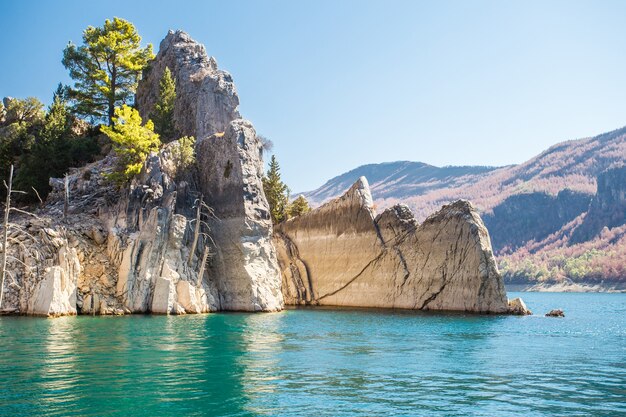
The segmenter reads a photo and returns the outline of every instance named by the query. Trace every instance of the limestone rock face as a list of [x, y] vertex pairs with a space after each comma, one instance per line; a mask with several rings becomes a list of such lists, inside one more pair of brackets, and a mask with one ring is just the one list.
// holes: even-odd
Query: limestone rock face
[[158, 154], [150, 155], [141, 174], [133, 182], [128, 198], [122, 200], [106, 215], [108, 235], [107, 250], [117, 269], [116, 295], [130, 312], [149, 312], [161, 314], [199, 313], [220, 310], [218, 289], [216, 285], [217, 277], [208, 273], [206, 267], [203, 276], [199, 276], [201, 255], [209, 241], [200, 238], [195, 252], [191, 253], [196, 208], [200, 197], [200, 191], [191, 188], [187, 181], [175, 180], [176, 169], [172, 164], [171, 150], [179, 144], [171, 142]]
[[61, 248], [59, 255], [59, 264], [51, 267], [47, 269], [44, 279], [39, 282], [36, 286], [33, 293], [28, 300], [28, 306], [27, 313], [32, 315], [51, 316], [73, 315], [77, 313], [76, 306], [76, 285], [80, 267], [75, 249], [71, 249]]
[[626, 224], [626, 166], [610, 169], [600, 174], [597, 179], [597, 193], [593, 198], [581, 225], [572, 232], [571, 242], [578, 243], [593, 239], [606, 227], [610, 229], [616, 227]]
[[24, 314], [55, 317], [65, 315], [73, 315], [77, 313], [77, 289], [78, 279], [83, 270], [76, 248], [72, 246], [69, 234], [66, 229], [52, 227], [49, 221], [27, 217], [20, 222], [12, 220], [21, 227], [10, 229], [9, 242], [13, 243], [8, 247], [7, 276], [4, 285], [4, 294], [0, 308], [5, 311], [11, 311]]
[[278, 225], [275, 239], [283, 278], [283, 290], [286, 303], [346, 306], [399, 308], [430, 310], [451, 310], [486, 313], [508, 313], [508, 307], [505, 289], [492, 253], [488, 233], [479, 216], [469, 202], [461, 201], [445, 206], [419, 226], [406, 206], [394, 206], [376, 217], [367, 180], [362, 176], [344, 195], [306, 214]]
[[208, 56], [204, 46], [196, 42], [187, 34], [181, 31], [170, 31], [160, 44], [159, 52], [144, 74], [144, 78], [137, 88], [136, 104], [144, 120], [150, 118], [158, 98], [159, 82], [167, 66], [176, 80], [177, 95], [174, 112], [175, 127], [180, 135], [194, 136], [198, 139], [207, 137], [212, 134], [225, 131], [231, 121], [241, 117], [238, 111], [239, 99], [231, 75], [224, 71], [218, 69], [215, 59]]
[[152, 302], [151, 312], [159, 314], [169, 314], [174, 312], [175, 286], [171, 279], [160, 277], [156, 279]]
[[[272, 311], [282, 309], [283, 303], [280, 287], [281, 280], [274, 248], [271, 241], [272, 229], [267, 201], [263, 193], [261, 180], [263, 173], [261, 144], [251, 123], [240, 118], [237, 108], [239, 101], [231, 76], [218, 68], [214, 59], [208, 57], [204, 47], [191, 39], [185, 32], [169, 32], [161, 44], [159, 52], [139, 85], [136, 102], [144, 118], [150, 115], [158, 96], [159, 82], [167, 66], [176, 79], [177, 96], [174, 113], [175, 124], [180, 134], [196, 137], [196, 153], [195, 176], [185, 190], [179, 190], [176, 199], [180, 207], [181, 191], [204, 199], [215, 211], [215, 217], [209, 220], [211, 242], [215, 245], [214, 254], [208, 267], [212, 287], [205, 289], [204, 296], [196, 293], [196, 297], [213, 299], [218, 309], [256, 311]], [[190, 293], [185, 296], [187, 305], [195, 306]], [[180, 272], [180, 266], [174, 265], [171, 269]]]
[[[115, 155], [110, 155], [102, 160], [71, 172], [68, 176], [70, 200], [67, 219], [63, 220], [64, 180], [51, 179], [52, 193], [38, 214], [43, 224], [31, 227], [23, 220], [25, 245], [13, 245], [12, 256], [26, 264], [10, 263], [16, 278], [5, 284], [6, 296], [1, 308], [23, 313], [36, 310], [38, 314], [115, 314], [151, 312], [162, 314], [202, 313], [220, 310], [273, 311], [283, 309], [281, 278], [274, 248], [271, 241], [272, 229], [267, 201], [263, 193], [261, 181], [263, 170], [261, 144], [250, 122], [242, 120], [237, 109], [239, 100], [230, 75], [218, 69], [214, 59], [208, 57], [204, 48], [182, 32], [170, 32], [161, 44], [161, 48], [139, 85], [136, 98], [137, 108], [145, 119], [151, 115], [158, 96], [159, 82], [165, 68], [169, 67], [176, 80], [177, 94], [174, 111], [175, 124], [179, 134], [196, 137], [195, 163], [185, 168], [177, 167], [174, 149], [179, 145], [175, 139], [148, 157], [141, 172], [127, 188], [117, 189], [104, 179], [115, 168]], [[202, 217], [201, 233], [195, 246], [196, 207], [201, 199], [215, 210], [215, 218]], [[75, 250], [78, 264], [73, 273], [60, 260], [60, 250]], [[209, 253], [207, 265], [201, 266], [204, 252]], [[31, 242], [30, 235], [42, 236], [42, 241]], [[35, 249], [44, 252], [36, 256]], [[72, 296], [71, 284], [76, 288]]]
[[215, 208], [216, 219], [212, 219], [210, 227], [216, 245], [218, 262], [212, 264], [212, 274], [216, 277], [220, 308], [230, 310], [274, 311], [282, 309], [281, 277], [272, 240], [272, 225], [269, 213], [269, 207], [262, 188], [263, 166], [261, 156], [261, 144], [251, 124], [247, 121], [239, 119], [230, 123], [223, 135], [217, 134], [199, 142], [196, 150], [201, 190], [210, 205]]

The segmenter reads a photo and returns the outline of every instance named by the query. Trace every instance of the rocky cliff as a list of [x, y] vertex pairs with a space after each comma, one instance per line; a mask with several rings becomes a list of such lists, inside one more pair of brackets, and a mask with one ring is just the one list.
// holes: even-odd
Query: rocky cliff
[[173, 140], [148, 157], [140, 174], [120, 191], [105, 179], [115, 166], [114, 154], [70, 173], [66, 180], [52, 179], [53, 192], [34, 216], [23, 215], [15, 219], [9, 247], [9, 277], [2, 309], [20, 313], [41, 315], [154, 313], [169, 314], [199, 313], [220, 310], [273, 311], [283, 309], [284, 299], [290, 304], [378, 307], [499, 313], [508, 312], [505, 290], [494, 261], [487, 231], [471, 204], [462, 200], [446, 206], [419, 225], [408, 208], [398, 204], [376, 216], [367, 180], [361, 178], [345, 194], [310, 213], [281, 224], [274, 235], [261, 180], [263, 174], [262, 145], [251, 123], [240, 118], [237, 108], [239, 101], [230, 75], [218, 69], [214, 59], [208, 57], [204, 48], [182, 32], [169, 32], [139, 86], [136, 101], [142, 116], [149, 119], [157, 96], [160, 77], [167, 66], [176, 80], [175, 124], [180, 134], [196, 137], [195, 162], [185, 168], [176, 163], [179, 141]]
[[142, 81], [137, 88], [136, 105], [145, 121], [150, 118], [157, 100], [159, 91], [158, 86], [164, 71], [167, 66], [176, 80], [177, 95], [174, 112], [175, 127], [180, 136], [193, 136], [199, 138], [207, 137], [215, 133], [225, 131], [230, 122], [241, 117], [238, 110], [239, 100], [233, 80], [230, 74], [218, 68], [215, 58], [208, 56], [204, 45], [198, 43], [183, 31], [170, 31], [161, 43], [156, 57], [144, 72]]
[[568, 223], [587, 210], [592, 196], [585, 193], [575, 192], [565, 188], [556, 195], [540, 192], [517, 194], [509, 197], [501, 203], [494, 207], [492, 211], [482, 216], [485, 224], [490, 231], [498, 231], [491, 233], [492, 244], [496, 254], [504, 249], [511, 251], [532, 240], [539, 241], [556, 232], [562, 228]]
[[469, 202], [459, 201], [446, 206], [419, 225], [408, 208], [400, 205], [389, 208], [379, 215], [375, 213], [367, 180], [363, 176], [342, 196], [325, 204], [309, 213], [280, 224], [276, 229], [275, 241], [283, 276], [283, 291], [286, 303], [293, 304], [402, 308], [430, 310], [455, 310], [488, 313], [503, 313], [508, 311], [507, 298], [502, 279], [496, 267], [487, 231], [477, 213]]
[[593, 198], [587, 212], [581, 225], [572, 233], [571, 243], [580, 243], [591, 239], [598, 235], [605, 227], [609, 229], [626, 224], [626, 166], [610, 169], [600, 174], [597, 180], [597, 193]]
[[[167, 65], [176, 79], [177, 97], [174, 110], [176, 126], [180, 133], [196, 137], [195, 164], [183, 170], [176, 166], [174, 152], [179, 144], [173, 141], [148, 158], [140, 175], [126, 188], [117, 190], [104, 179], [114, 165], [114, 155], [75, 171], [68, 176], [69, 206], [64, 208], [64, 181], [52, 180], [54, 190], [35, 216], [24, 216], [15, 220], [15, 235], [8, 250], [10, 278], [5, 286], [7, 292], [1, 309], [36, 315], [154, 313], [197, 313], [220, 310], [271, 311], [282, 309], [281, 279], [271, 238], [272, 230], [268, 207], [261, 185], [263, 167], [260, 142], [252, 125], [240, 117], [237, 108], [239, 101], [230, 75], [218, 69], [214, 59], [207, 56], [204, 47], [182, 32], [169, 32], [139, 87], [136, 102], [141, 114], [150, 117], [162, 72]], [[199, 223], [197, 206], [203, 203], [210, 207], [201, 209]]]

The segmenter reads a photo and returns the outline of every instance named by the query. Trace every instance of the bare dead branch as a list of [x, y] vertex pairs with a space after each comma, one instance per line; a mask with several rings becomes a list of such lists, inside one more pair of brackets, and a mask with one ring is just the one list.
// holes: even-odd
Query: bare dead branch
[[33, 213], [28, 212], [14, 207], [10, 207], [10, 211], [11, 210], [27, 215], [34, 217], [40, 220], [41, 220], [41, 218]]
[[40, 202], [40, 205], [43, 206], [44, 204], [44, 203], [40, 195], [37, 190], [33, 187], [31, 187], [35, 193]]

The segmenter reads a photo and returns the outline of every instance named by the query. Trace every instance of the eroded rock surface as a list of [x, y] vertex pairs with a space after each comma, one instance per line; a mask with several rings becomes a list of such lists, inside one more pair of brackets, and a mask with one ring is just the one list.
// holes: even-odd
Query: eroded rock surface
[[[148, 157], [141, 172], [128, 187], [118, 190], [105, 179], [115, 165], [114, 155], [70, 173], [68, 217], [64, 219], [64, 180], [51, 179], [53, 190], [36, 220], [26, 217], [15, 220], [19, 227], [9, 248], [11, 277], [5, 284], [3, 310], [42, 315], [152, 313], [169, 314], [200, 313], [219, 310], [271, 311], [283, 309], [281, 278], [271, 237], [272, 229], [267, 202], [261, 186], [263, 164], [260, 142], [251, 123], [241, 119], [237, 110], [239, 101], [230, 75], [217, 69], [215, 61], [207, 56], [204, 47], [182, 32], [170, 32], [162, 43], [160, 51], [139, 87], [136, 102], [142, 115], [148, 118], [156, 101], [161, 73], [167, 65], [177, 79], [177, 98], [174, 109], [176, 126], [181, 134], [196, 137], [195, 163], [185, 168], [177, 167], [174, 153], [179, 144], [173, 141]], [[196, 207], [202, 200], [215, 210], [215, 217], [202, 216], [201, 234], [195, 246]], [[205, 266], [201, 266], [205, 248], [210, 255]]]
[[241, 117], [238, 110], [239, 100], [231, 74], [217, 68], [216, 59], [208, 56], [204, 45], [198, 43], [183, 31], [170, 31], [160, 44], [159, 52], [144, 73], [144, 78], [137, 88], [136, 103], [144, 120], [150, 118], [158, 98], [158, 84], [167, 66], [176, 80], [177, 95], [174, 112], [175, 127], [179, 134], [203, 138], [218, 132], [224, 132], [231, 121]]
[[395, 206], [376, 216], [367, 180], [362, 176], [344, 195], [306, 214], [283, 223], [277, 227], [275, 240], [283, 277], [283, 290], [286, 304], [302, 304], [419, 309], [426, 310], [454, 310], [487, 313], [505, 313], [509, 311], [505, 289], [492, 253], [488, 234], [480, 218], [469, 202], [461, 201], [445, 206], [419, 226], [406, 206]]
[[200, 142], [197, 147], [199, 178], [201, 191], [215, 211], [216, 218], [211, 219], [211, 234], [216, 243], [219, 261], [212, 263], [212, 271], [215, 277], [222, 308], [233, 310], [282, 310], [283, 300], [280, 286], [281, 277], [272, 240], [272, 225], [269, 212], [269, 207], [262, 188], [263, 163], [260, 157], [262, 145], [249, 121], [239, 119], [231, 122], [224, 134], [216, 134]]

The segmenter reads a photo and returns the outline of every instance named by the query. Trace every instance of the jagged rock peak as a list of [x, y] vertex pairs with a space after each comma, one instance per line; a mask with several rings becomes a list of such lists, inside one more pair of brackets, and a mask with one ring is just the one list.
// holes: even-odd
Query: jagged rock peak
[[[241, 117], [238, 110], [239, 98], [232, 77], [228, 72], [218, 69], [217, 63], [213, 57], [209, 57], [204, 46], [194, 40], [184, 31], [170, 31], [160, 44], [159, 51], [144, 73], [137, 90], [136, 104], [144, 120], [150, 118], [158, 97], [160, 80], [166, 67], [168, 67], [176, 81], [177, 95], [174, 112], [174, 121], [178, 136], [193, 136], [198, 139], [207, 137], [215, 133], [224, 132], [230, 122]], [[177, 138], [162, 138], [169, 141]]]
[[456, 216], [472, 216], [476, 211], [472, 203], [466, 200], [458, 200], [454, 202], [443, 206], [442, 206], [441, 210], [429, 216], [423, 223], [429, 223], [436, 222]]
[[348, 199], [353, 199], [358, 202], [364, 207], [369, 209], [373, 211], [374, 207], [373, 200], [370, 189], [368, 181], [365, 176], [361, 176], [350, 188], [341, 198]]
[[278, 225], [274, 241], [279, 255], [279, 262], [283, 276], [283, 295], [287, 304], [313, 304], [343, 306], [400, 308], [431, 310], [454, 310], [489, 313], [508, 313], [508, 304], [502, 278], [497, 270], [487, 230], [469, 201], [459, 201], [444, 207], [419, 226], [409, 209], [401, 205], [390, 208], [374, 218], [367, 179], [361, 178], [343, 195], [308, 213]]
[[386, 243], [398, 238], [414, 230], [418, 225], [418, 223], [408, 206], [401, 204], [397, 204], [385, 210], [376, 217], [375, 221], [381, 235], [381, 236]]

